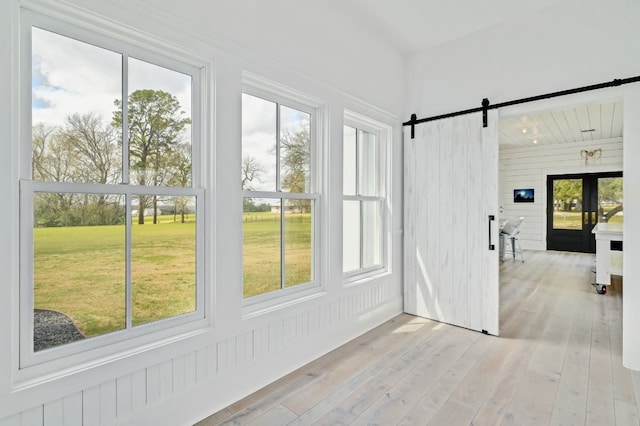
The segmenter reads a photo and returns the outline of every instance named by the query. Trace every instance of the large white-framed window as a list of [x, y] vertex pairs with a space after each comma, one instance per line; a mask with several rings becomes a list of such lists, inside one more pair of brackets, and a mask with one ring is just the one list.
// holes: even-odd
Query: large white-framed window
[[160, 53], [158, 48], [130, 44], [118, 39], [27, 11], [22, 15], [21, 50], [21, 98], [24, 106], [21, 111], [20, 226], [20, 369], [55, 361], [56, 367], [71, 365], [177, 336], [205, 324], [204, 239], [205, 199], [203, 169], [202, 79], [206, 68], [195, 59]]
[[343, 272], [348, 282], [386, 271], [387, 263], [387, 223], [388, 219], [387, 192], [388, 183], [387, 154], [389, 146], [388, 140], [390, 132], [388, 126], [351, 111], [345, 111], [343, 136]]
[[318, 170], [319, 158], [318, 129], [320, 107], [312, 101], [286, 88], [267, 83], [252, 75], [250, 85], [245, 81], [242, 97], [242, 171], [243, 209], [243, 297], [249, 305], [286, 296], [295, 298], [303, 291], [318, 288], [319, 241], [318, 234], [319, 191]]

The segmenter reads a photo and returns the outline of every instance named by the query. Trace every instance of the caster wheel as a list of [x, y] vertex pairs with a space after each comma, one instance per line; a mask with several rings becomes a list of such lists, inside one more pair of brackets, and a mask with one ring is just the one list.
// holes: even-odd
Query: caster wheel
[[601, 294], [606, 294], [607, 291], [606, 286], [607, 285], [595, 284], [597, 283], [592, 283], [592, 284], [595, 288], [597, 293], [603, 295]]

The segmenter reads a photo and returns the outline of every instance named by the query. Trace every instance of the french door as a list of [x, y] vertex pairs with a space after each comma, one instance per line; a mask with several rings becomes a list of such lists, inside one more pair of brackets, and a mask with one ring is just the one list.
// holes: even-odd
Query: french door
[[595, 253], [595, 240], [592, 230], [599, 221], [622, 221], [622, 172], [610, 172], [605, 173], [551, 175], [547, 176], [547, 249], [552, 250]]
[[499, 314], [498, 227], [495, 220], [498, 209], [498, 160], [497, 111], [489, 111], [488, 128], [483, 128], [482, 115], [478, 113], [425, 123], [415, 128], [415, 139], [411, 139], [406, 131], [404, 142], [404, 253], [405, 263], [404, 310], [408, 313], [495, 335], [499, 333]]

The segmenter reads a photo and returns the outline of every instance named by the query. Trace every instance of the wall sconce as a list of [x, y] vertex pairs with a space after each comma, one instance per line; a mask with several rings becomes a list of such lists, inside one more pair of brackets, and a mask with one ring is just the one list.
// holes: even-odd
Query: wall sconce
[[584, 161], [585, 166], [588, 166], [590, 161], [592, 162], [592, 163], [601, 158], [602, 154], [602, 149], [598, 148], [599, 149], [589, 150], [581, 150], [580, 152], [581, 158], [585, 160]]

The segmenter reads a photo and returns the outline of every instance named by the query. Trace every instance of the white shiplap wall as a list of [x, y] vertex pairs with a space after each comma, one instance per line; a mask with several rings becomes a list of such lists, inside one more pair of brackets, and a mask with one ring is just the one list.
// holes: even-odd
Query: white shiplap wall
[[[239, 385], [257, 379], [266, 384], [278, 378], [283, 360], [289, 370], [299, 367], [300, 359], [292, 355], [300, 352], [301, 348], [314, 347], [323, 340], [324, 352], [333, 348], [326, 345], [327, 335], [333, 335], [337, 343], [344, 343], [388, 318], [396, 315], [402, 306], [402, 300], [392, 279], [376, 285], [353, 288], [341, 298], [264, 323], [259, 323], [254, 329], [170, 359], [164, 360], [132, 373], [123, 375], [69, 395], [51, 395], [48, 401], [0, 420], [0, 426], [37, 426], [135, 424], [173, 425], [194, 423], [202, 418], [203, 402], [208, 405], [209, 414], [231, 403], [238, 397], [234, 386], [229, 380]], [[259, 374], [264, 372], [264, 364], [274, 366], [272, 376]], [[189, 401], [176, 406], [175, 398]], [[254, 390], [260, 387], [254, 382]]]
[[[589, 173], [608, 171], [621, 171], [623, 166], [623, 146], [622, 137], [613, 139], [566, 144], [542, 145], [535, 145], [517, 148], [501, 146], [499, 153], [501, 219], [523, 216], [525, 217], [521, 234], [521, 244], [524, 249], [541, 250], [546, 250], [546, 176], [552, 174]], [[513, 189], [533, 188], [535, 192], [535, 203], [513, 203]], [[592, 150], [602, 148], [602, 157], [586, 166], [580, 154], [580, 150]]]

